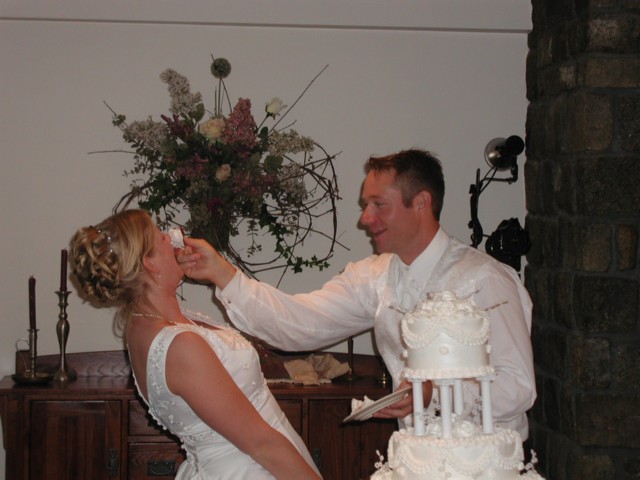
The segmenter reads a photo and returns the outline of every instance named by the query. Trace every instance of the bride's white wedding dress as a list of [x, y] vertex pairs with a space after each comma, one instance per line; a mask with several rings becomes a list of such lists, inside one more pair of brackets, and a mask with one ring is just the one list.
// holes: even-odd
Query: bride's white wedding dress
[[[163, 328], [157, 335], [150, 346], [147, 361], [147, 376], [146, 381], [149, 399], [145, 399], [150, 413], [159, 424], [180, 438], [187, 456], [186, 461], [181, 464], [176, 475], [177, 480], [245, 479], [249, 480], [274, 479], [272, 475], [249, 456], [239, 450], [230, 442], [211, 428], [196, 415], [182, 398], [171, 393], [166, 384], [165, 369], [167, 351], [173, 339], [183, 331], [193, 331], [202, 336], [209, 344], [238, 386], [267, 423], [279, 431], [293, 443], [310, 465], [315, 466], [302, 440], [286, 418], [269, 389], [262, 373], [257, 353], [249, 341], [232, 328], [216, 325], [216, 330], [196, 325], [179, 324]], [[134, 377], [137, 387], [139, 381]]]

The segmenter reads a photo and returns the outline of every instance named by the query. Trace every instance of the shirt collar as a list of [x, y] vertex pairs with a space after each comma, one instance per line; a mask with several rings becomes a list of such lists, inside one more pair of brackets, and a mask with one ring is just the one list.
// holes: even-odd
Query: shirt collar
[[436, 234], [429, 244], [415, 260], [408, 266], [403, 263], [404, 268], [408, 270], [412, 277], [426, 283], [430, 277], [436, 265], [446, 250], [449, 240], [448, 234], [440, 227]]

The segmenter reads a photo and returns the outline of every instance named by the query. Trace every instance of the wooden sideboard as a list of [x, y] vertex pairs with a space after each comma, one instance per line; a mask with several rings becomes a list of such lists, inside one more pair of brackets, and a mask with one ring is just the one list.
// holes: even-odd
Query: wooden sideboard
[[[0, 380], [0, 416], [2, 420], [7, 480], [92, 480], [173, 478], [184, 456], [177, 439], [163, 430], [148, 416], [145, 406], [138, 396], [130, 374], [130, 368], [124, 351], [68, 353], [67, 362], [78, 374], [77, 380], [63, 384], [17, 385], [9, 375]], [[387, 443], [397, 424], [394, 420], [371, 420], [343, 424], [342, 420], [351, 412], [351, 398], [380, 398], [390, 392], [390, 384], [380, 384], [381, 364], [376, 356], [355, 355], [353, 364], [356, 377], [352, 379], [335, 379], [332, 383], [313, 386], [284, 383], [270, 384], [270, 388], [290, 421], [306, 443], [325, 480], [353, 480], [369, 478], [378, 459], [376, 450], [386, 456]], [[38, 357], [38, 372], [54, 371], [57, 366], [58, 356]], [[341, 361], [346, 361], [346, 355], [333, 353]]]

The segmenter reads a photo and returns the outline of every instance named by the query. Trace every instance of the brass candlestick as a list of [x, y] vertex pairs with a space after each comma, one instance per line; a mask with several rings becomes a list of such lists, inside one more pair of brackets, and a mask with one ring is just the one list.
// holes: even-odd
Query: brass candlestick
[[12, 378], [16, 383], [28, 385], [33, 385], [46, 383], [52, 379], [53, 375], [47, 373], [37, 372], [37, 335], [38, 329], [30, 328], [28, 331], [29, 337], [28, 341], [29, 347], [29, 363], [27, 363], [19, 350], [17, 351], [22, 359], [25, 366], [25, 371], [21, 374], [17, 373], [12, 375]]
[[391, 379], [385, 364], [384, 360], [380, 357], [377, 358], [380, 360], [382, 372], [381, 373], [377, 378], [377, 382], [384, 386], [388, 385], [387, 384]]
[[66, 364], [66, 346], [69, 334], [70, 326], [67, 317], [66, 309], [68, 304], [68, 296], [70, 292], [66, 290], [61, 291], [55, 291], [59, 299], [59, 309], [60, 307], [59, 319], [56, 326], [56, 330], [60, 351], [59, 367], [54, 376], [54, 381], [57, 382], [64, 383], [75, 380], [77, 376], [76, 372]]
[[347, 380], [351, 381], [357, 378], [357, 376], [354, 371], [354, 362], [353, 341], [353, 337], [349, 337], [347, 341], [348, 351], [348, 361], [349, 371], [345, 377]]

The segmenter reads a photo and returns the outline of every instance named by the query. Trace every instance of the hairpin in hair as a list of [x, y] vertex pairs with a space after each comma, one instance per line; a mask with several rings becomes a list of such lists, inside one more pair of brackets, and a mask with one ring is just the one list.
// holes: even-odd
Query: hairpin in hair
[[111, 247], [112, 240], [110, 235], [106, 232], [102, 232], [104, 231], [100, 228], [96, 228], [96, 230], [99, 235], [103, 235], [105, 238], [106, 243], [109, 247], [109, 253], [113, 253], [113, 251]]

